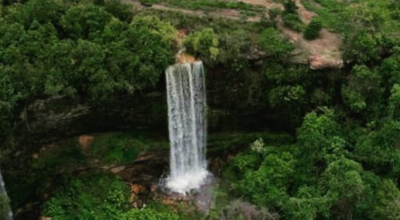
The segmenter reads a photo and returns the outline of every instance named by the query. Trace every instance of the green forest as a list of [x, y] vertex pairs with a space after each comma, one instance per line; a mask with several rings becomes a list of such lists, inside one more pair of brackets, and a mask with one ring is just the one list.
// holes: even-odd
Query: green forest
[[[400, 1], [396, 0], [0, 0], [0, 169], [7, 193], [0, 191], [0, 220], [12, 210], [15, 220], [248, 220], [400, 220]], [[204, 62], [207, 103], [207, 163], [214, 180], [207, 189], [209, 205], [202, 209], [196, 201], [204, 194], [194, 191], [187, 196], [168, 196], [159, 182], [168, 175], [170, 146], [168, 132], [167, 98], [165, 70], [178, 61], [183, 47], [187, 56]]]

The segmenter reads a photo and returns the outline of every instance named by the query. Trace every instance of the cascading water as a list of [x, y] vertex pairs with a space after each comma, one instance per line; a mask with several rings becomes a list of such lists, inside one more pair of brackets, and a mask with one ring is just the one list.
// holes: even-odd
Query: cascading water
[[7, 220], [11, 220], [13, 219], [13, 215], [9, 206], [8, 202], [5, 202], [9, 200], [8, 199], [7, 193], [5, 187], [5, 186], [1, 172], [1, 169], [0, 172], [0, 195], [2, 198], [0, 199], [1, 201], [1, 211], [4, 212], [2, 217], [1, 215], [0, 218], [0, 219]]
[[193, 189], [199, 188], [208, 176], [207, 165], [205, 157], [206, 143], [206, 100], [205, 89], [204, 70], [202, 62], [195, 62], [191, 63], [176, 64], [170, 67], [166, 70], [166, 74], [169, 126], [169, 135], [171, 148], [170, 159], [170, 174], [165, 185], [174, 192], [185, 193]]

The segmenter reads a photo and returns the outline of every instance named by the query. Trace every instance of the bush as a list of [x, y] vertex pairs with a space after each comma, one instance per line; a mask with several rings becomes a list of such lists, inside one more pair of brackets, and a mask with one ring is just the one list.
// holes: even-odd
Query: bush
[[319, 37], [319, 34], [322, 28], [322, 24], [320, 20], [312, 20], [307, 26], [304, 31], [304, 35], [305, 39], [309, 40], [313, 40]]
[[205, 60], [206, 62], [209, 61], [215, 61], [220, 53], [219, 47], [219, 37], [214, 31], [212, 28], [204, 28], [189, 35], [186, 39], [184, 44], [189, 53], [195, 54], [197, 58], [198, 57]]
[[275, 28], [266, 28], [260, 35], [260, 43], [262, 47], [263, 50], [268, 56], [276, 58], [281, 58], [288, 55], [294, 48], [292, 44], [288, 41], [282, 38], [279, 33]]
[[2, 217], [6, 215], [10, 210], [9, 203], [9, 198], [5, 195], [1, 194], [0, 197], [0, 216], [2, 216]]
[[121, 220], [178, 220], [179, 216], [171, 211], [171, 210], [161, 212], [152, 208], [145, 208], [140, 210], [136, 209], [131, 209], [131, 210], [127, 212], [122, 214], [118, 219]]
[[297, 13], [297, 10], [298, 8], [294, 0], [287, 0], [287, 1], [283, 3], [285, 10], [286, 13], [295, 14]]
[[303, 29], [303, 25], [300, 19], [298, 14], [286, 13], [285, 13], [282, 18], [284, 22], [285, 26], [286, 26], [291, 29], [297, 32], [301, 32]]
[[73, 180], [67, 179], [63, 188], [57, 191], [53, 197], [48, 202], [44, 204], [43, 214], [55, 220], [119, 220], [119, 216], [128, 210], [129, 206], [129, 189], [127, 185], [115, 176], [103, 174], [97, 174], [95, 175], [81, 177]]

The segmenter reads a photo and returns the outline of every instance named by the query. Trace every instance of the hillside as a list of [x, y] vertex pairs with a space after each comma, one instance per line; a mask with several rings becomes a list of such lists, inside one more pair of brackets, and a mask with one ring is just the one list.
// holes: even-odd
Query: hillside
[[[13, 213], [16, 220], [183, 220], [190, 219], [225, 220], [243, 219], [252, 220], [398, 220], [400, 214], [400, 8], [398, 0], [163, 0], [2, 0], [0, 11], [0, 218]], [[202, 175], [193, 172], [191, 178], [203, 177], [204, 182], [196, 181], [196, 187], [174, 192], [166, 183], [176, 164], [177, 153], [187, 167], [201, 160]], [[173, 151], [178, 144], [181, 150]]]

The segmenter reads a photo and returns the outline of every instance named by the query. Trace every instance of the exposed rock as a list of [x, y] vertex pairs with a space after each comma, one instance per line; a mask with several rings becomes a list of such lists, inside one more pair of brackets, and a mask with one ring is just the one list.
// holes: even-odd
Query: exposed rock
[[127, 167], [125, 166], [116, 166], [118, 167], [114, 167], [109, 170], [113, 173], [118, 173], [122, 171]]
[[266, 58], [267, 54], [263, 51], [256, 48], [252, 49], [249, 53], [241, 55], [241, 58], [248, 60], [254, 60], [256, 61], [261, 60], [265, 58]]
[[175, 59], [176, 57], [176, 63], [181, 63], [179, 64], [186, 63], [192, 63], [196, 61], [195, 57], [194, 57], [190, 55], [180, 51], [176, 56]]
[[83, 150], [87, 150], [90, 146], [92, 144], [93, 140], [94, 137], [89, 135], [83, 134], [85, 135], [80, 135], [78, 139], [79, 144], [81, 145]]
[[158, 186], [154, 184], [150, 186], [150, 192], [152, 193], [156, 193], [158, 190]]
[[144, 193], [147, 191], [146, 187], [142, 185], [138, 184], [134, 184], [129, 188], [131, 188], [131, 192], [135, 194]]
[[323, 69], [328, 69], [326, 68], [335, 69], [339, 69], [343, 67], [343, 60], [330, 59], [326, 57], [322, 56], [315, 55], [311, 55], [309, 58], [309, 62], [310, 68], [314, 70]]

